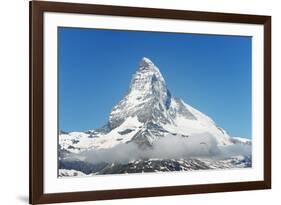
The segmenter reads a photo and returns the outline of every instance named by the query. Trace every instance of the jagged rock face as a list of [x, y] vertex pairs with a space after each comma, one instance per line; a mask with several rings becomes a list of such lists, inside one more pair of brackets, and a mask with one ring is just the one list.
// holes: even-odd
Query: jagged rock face
[[149, 59], [143, 58], [140, 63], [137, 71], [132, 78], [131, 83], [128, 94], [115, 106], [110, 114], [109, 121], [109, 126], [112, 130], [117, 127], [125, 121], [129, 116], [132, 117], [137, 116], [139, 121], [143, 123], [152, 122], [156, 123], [160, 122], [163, 123], [167, 123], [171, 120], [165, 115], [170, 106], [171, 100], [171, 95], [168, 89], [167, 89], [165, 81], [158, 69]]
[[[144, 148], [147, 147], [152, 146], [154, 140], [165, 135], [165, 134], [170, 132], [165, 129], [165, 125], [170, 125], [177, 126], [177, 122], [175, 122], [177, 118], [182, 117], [188, 120], [198, 120], [194, 114], [187, 107], [181, 99], [173, 97], [167, 87], [164, 79], [158, 68], [149, 59], [144, 57], [139, 64], [139, 66], [131, 81], [129, 91], [125, 97], [115, 106], [110, 114], [108, 123], [109, 131], [118, 127], [129, 117], [137, 117], [139, 122], [144, 124], [129, 142], [134, 142]], [[214, 122], [210, 121], [211, 125]]]
[[181, 99], [177, 98], [172, 98], [172, 99], [174, 102], [175, 106], [171, 106], [168, 111], [171, 117], [175, 119], [177, 115], [180, 115], [187, 119], [192, 120], [197, 120], [197, 118], [192, 113], [185, 105]]
[[[145, 123], [144, 124], [143, 128], [131, 139], [136, 143], [140, 145], [150, 146], [153, 138], [163, 136], [167, 131], [161, 127], [161, 125], [168, 124], [174, 124], [174, 120], [178, 114], [182, 115], [188, 119], [192, 119], [196, 120], [196, 118], [184, 105], [180, 99], [174, 98], [172, 97], [170, 92], [167, 88], [166, 83], [162, 75], [156, 65], [153, 64], [149, 59], [144, 57], [139, 64], [139, 68], [133, 76], [128, 94], [115, 106], [110, 114], [108, 126], [111, 130], [119, 126], [129, 117], [133, 117], [137, 116], [139, 122]], [[171, 107], [171, 103], [172, 99], [178, 107]]]

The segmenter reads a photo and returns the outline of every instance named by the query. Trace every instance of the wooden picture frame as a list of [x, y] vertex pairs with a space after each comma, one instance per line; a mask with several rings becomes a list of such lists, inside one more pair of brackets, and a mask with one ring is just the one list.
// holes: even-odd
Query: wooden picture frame
[[[113, 199], [160, 196], [220, 192], [262, 189], [271, 189], [271, 16], [265, 16], [206, 12], [175, 10], [158, 9], [152, 8], [143, 8], [111, 6], [84, 4], [49, 2], [31, 1], [30, 4], [30, 101], [30, 192], [30, 204], [35, 204], [84, 201]], [[262, 25], [264, 33], [263, 45], [264, 53], [264, 80], [264, 102], [264, 131], [263, 136], [264, 148], [263, 167], [264, 179], [260, 181], [238, 182], [228, 183], [206, 184], [173, 186], [140, 188], [111, 190], [89, 191], [58, 193], [44, 193], [44, 137], [43, 133], [44, 105], [43, 101], [44, 93], [43, 85], [44, 79], [44, 39], [43, 30], [44, 20], [43, 16], [44, 12], [49, 12], [104, 15], [117, 16], [163, 19], [190, 20], [199, 21], [218, 22], [231, 23], [254, 24]]]

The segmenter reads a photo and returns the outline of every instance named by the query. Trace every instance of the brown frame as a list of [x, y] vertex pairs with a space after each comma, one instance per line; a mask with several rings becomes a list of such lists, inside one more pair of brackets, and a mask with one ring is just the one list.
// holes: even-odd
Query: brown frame
[[[261, 189], [271, 189], [271, 16], [265, 16], [238, 14], [205, 12], [161, 9], [111, 6], [85, 4], [67, 3], [31, 1], [30, 6], [30, 102], [29, 106], [30, 110], [30, 158], [30, 204], [54, 203], [112, 199], [146, 197], [204, 193], [234, 191]], [[177, 186], [159, 187], [129, 189], [79, 192], [64, 193], [44, 194], [43, 189], [43, 116], [43, 38], [43, 12], [61, 12], [87, 14], [93, 14], [119, 16], [159, 18], [166, 19], [175, 19], [220, 22], [256, 24], [263, 25], [264, 29], [264, 180], [260, 181], [229, 183]]]

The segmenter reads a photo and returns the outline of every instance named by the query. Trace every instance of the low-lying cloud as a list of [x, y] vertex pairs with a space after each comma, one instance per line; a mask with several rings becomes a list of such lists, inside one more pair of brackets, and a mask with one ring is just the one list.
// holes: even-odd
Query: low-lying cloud
[[153, 158], [160, 159], [179, 159], [184, 158], [184, 159], [200, 157], [203, 158], [210, 158], [217, 159], [228, 158], [233, 156], [242, 155], [251, 156], [251, 145], [236, 144], [232, 145], [224, 146], [218, 146], [215, 138], [210, 135], [206, 134], [205, 135], [201, 135], [190, 137], [172, 136], [174, 135], [163, 137], [153, 143], [153, 148], [148, 148], [144, 150], [139, 148], [138, 144], [132, 143], [124, 144], [120, 144], [112, 148], [95, 150], [85, 151], [78, 154], [74, 154], [69, 157], [72, 159], [77, 159], [82, 161], [86, 161], [93, 164], [102, 162], [111, 163], [127, 163], [134, 160]]

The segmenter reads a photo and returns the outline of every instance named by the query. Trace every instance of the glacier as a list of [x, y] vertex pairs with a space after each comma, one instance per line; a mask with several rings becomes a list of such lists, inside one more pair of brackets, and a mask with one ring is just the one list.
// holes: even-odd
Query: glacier
[[143, 57], [131, 81], [128, 92], [118, 104], [114, 106], [109, 116], [108, 123], [100, 128], [83, 132], [68, 132], [60, 131], [58, 138], [59, 146], [58, 156], [59, 158], [59, 177], [72, 176], [89, 176], [100, 174], [114, 174], [129, 173], [196, 170], [215, 169], [247, 168], [252, 166], [251, 155], [252, 142], [248, 139], [236, 137], [231, 137], [224, 129], [220, 127], [208, 116], [186, 103], [181, 99], [172, 95], [168, 89], [164, 78], [159, 69], [150, 59]]

